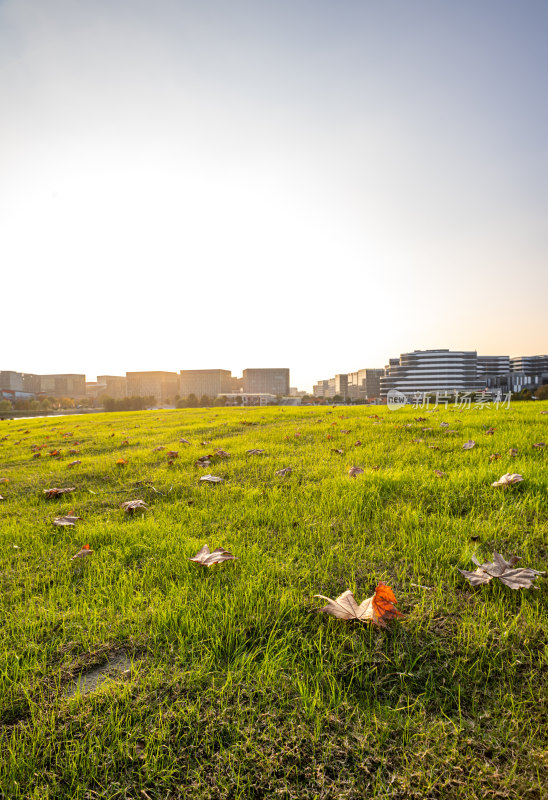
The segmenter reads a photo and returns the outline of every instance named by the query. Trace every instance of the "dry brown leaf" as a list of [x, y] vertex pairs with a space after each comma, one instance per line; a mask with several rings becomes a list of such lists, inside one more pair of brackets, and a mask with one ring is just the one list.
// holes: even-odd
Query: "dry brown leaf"
[[292, 468], [291, 467], [287, 467], [279, 470], [275, 472], [275, 475], [278, 476], [282, 477], [287, 475], [291, 473], [292, 472]]
[[39, 452], [35, 452], [32, 457], [35, 459], [41, 457], [41, 452], [37, 451]]
[[158, 446], [154, 448], [153, 447], [153, 452], [161, 451], [165, 450], [165, 446]]
[[210, 441], [205, 441], [205, 440], [200, 443], [202, 446], [206, 446], [210, 444]]
[[489, 461], [491, 462], [495, 460], [497, 460], [501, 458], [501, 454], [499, 453], [494, 453], [489, 456]]
[[9, 479], [4, 477], [5, 478], [0, 478], [0, 484], [5, 484], [9, 483]]
[[518, 452], [517, 448], [510, 448], [509, 452], [509, 456], [512, 457], [516, 457], [518, 453]]
[[357, 447], [362, 445], [362, 444], [361, 440], [357, 440], [353, 445]]
[[71, 560], [77, 559], [78, 558], [82, 558], [91, 555], [94, 551], [91, 549], [89, 544], [85, 544], [80, 550], [80, 551], [73, 556], [72, 556]]
[[50, 489], [43, 490], [45, 494], [47, 499], [59, 496], [63, 494], [70, 493], [75, 491], [75, 487], [61, 488], [54, 487]]
[[264, 453], [266, 451], [263, 449], [249, 449], [251, 450], [247, 450], [246, 453], [248, 455], [256, 455]]
[[119, 466], [123, 466], [127, 464], [127, 460], [123, 458], [119, 458], [115, 463]]
[[203, 456], [198, 458], [194, 465], [198, 467], [202, 467], [203, 468], [207, 467], [211, 465], [211, 460], [210, 462], [209, 456]]
[[485, 435], [494, 435], [495, 429], [496, 428], [491, 427], [486, 430], [485, 431]]
[[168, 458], [172, 459], [177, 458], [179, 457], [178, 452], [179, 451], [168, 451], [166, 455], [167, 455]]
[[532, 445], [533, 447], [538, 449], [546, 447], [544, 442], [537, 442], [539, 443], [535, 443]]
[[386, 621], [404, 615], [393, 606], [397, 601], [390, 587], [382, 582], [376, 587], [375, 594], [358, 605], [351, 591], [347, 590], [334, 600], [322, 595], [314, 595], [327, 601], [327, 605], [317, 610], [317, 613], [327, 613], [339, 619], [354, 620], [362, 622], [368, 622], [381, 627], [386, 627]]
[[190, 442], [186, 439], [185, 438], [181, 438], [179, 441], [179, 442], [185, 444], [189, 444], [190, 446]]
[[434, 450], [438, 450], [440, 449], [439, 446], [435, 445], [429, 445], [428, 448]]
[[74, 527], [76, 521], [81, 520], [79, 516], [74, 515], [71, 510], [68, 515], [54, 518], [53, 524], [59, 527]]
[[197, 554], [189, 559], [189, 560], [207, 567], [211, 566], [216, 563], [219, 563], [230, 560], [236, 560], [236, 557], [223, 548], [218, 548], [211, 553], [206, 543]]
[[440, 478], [448, 476], [446, 475], [448, 474], [442, 471], [442, 470], [436, 469], [435, 471], [435, 475]]
[[75, 449], [69, 449], [68, 453], [70, 454], [68, 455], [77, 455], [81, 452], [79, 450]]
[[468, 440], [462, 447], [462, 449], [468, 450], [473, 448], [475, 445], [476, 444], [474, 440]]
[[336, 454], [343, 455], [344, 451], [342, 449], [332, 448], [331, 447], [331, 452], [338, 453]]
[[491, 484], [494, 487], [505, 487], [519, 483], [524, 480], [520, 474], [506, 473], [497, 481]]
[[82, 463], [81, 462], [80, 460], [76, 460], [67, 464], [67, 468], [71, 468]]
[[364, 470], [362, 468], [355, 466], [350, 467], [350, 468], [348, 472], [349, 476], [354, 478], [358, 475], [364, 473]]
[[137, 510], [144, 509], [148, 508], [147, 504], [141, 499], [133, 499], [135, 500], [125, 501], [119, 506], [124, 509], [126, 513], [130, 514]]
[[504, 584], [515, 590], [521, 588], [535, 588], [533, 582], [537, 576], [544, 574], [544, 572], [540, 572], [530, 568], [518, 568], [514, 569], [514, 565], [520, 560], [519, 557], [513, 556], [507, 562], [500, 553], [494, 552], [493, 557], [493, 562], [487, 562], [482, 564], [472, 555], [473, 562], [478, 566], [478, 570], [472, 571], [458, 570], [474, 586], [489, 583], [493, 577], [498, 578]]
[[223, 482], [224, 479], [220, 477], [208, 474], [201, 477], [200, 476], [199, 482], [212, 483], [218, 483]]

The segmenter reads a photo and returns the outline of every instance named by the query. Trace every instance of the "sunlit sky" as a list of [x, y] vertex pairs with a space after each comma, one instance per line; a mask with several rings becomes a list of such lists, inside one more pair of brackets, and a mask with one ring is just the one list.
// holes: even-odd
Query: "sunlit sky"
[[1, 328], [0, 369], [42, 373], [123, 374], [130, 370], [224, 368], [239, 376], [245, 367], [291, 367], [291, 385], [309, 390], [318, 379], [365, 367], [381, 367], [404, 351], [429, 348], [476, 349], [483, 354], [523, 355], [548, 352], [548, 4], [543, 0], [393, 0], [0, 0], [0, 264]]

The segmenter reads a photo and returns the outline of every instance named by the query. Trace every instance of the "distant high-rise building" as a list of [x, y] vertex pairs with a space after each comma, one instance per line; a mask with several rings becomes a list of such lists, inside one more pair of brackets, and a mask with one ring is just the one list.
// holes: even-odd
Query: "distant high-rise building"
[[13, 371], [0, 371], [0, 389], [3, 389], [17, 391], [23, 391], [24, 387], [23, 374]]
[[481, 377], [485, 376], [488, 377], [504, 375], [508, 374], [510, 371], [510, 360], [509, 356], [482, 356], [478, 355], [477, 359], [478, 369], [478, 375]]
[[105, 386], [104, 394], [113, 399], [122, 399], [127, 397], [127, 378], [123, 376], [118, 376], [102, 375], [97, 377], [97, 383]]
[[163, 403], [174, 399], [179, 392], [179, 381], [177, 373], [173, 372], [159, 371], [149, 371], [145, 372], [126, 372], [127, 384], [127, 396], [154, 397], [156, 402]]
[[206, 396], [213, 398], [222, 393], [228, 393], [233, 392], [231, 371], [219, 369], [208, 369], [204, 370], [181, 370], [179, 380], [179, 393], [183, 398], [193, 394], [198, 398]]
[[266, 368], [258, 369], [245, 369], [243, 372], [243, 390], [245, 394], [269, 393], [275, 395], [288, 396], [290, 385], [290, 372], [289, 368]]
[[35, 376], [40, 378], [40, 391], [48, 396], [77, 398], [86, 396], [86, 384], [85, 375], [81, 374], [50, 374], [46, 375]]
[[384, 374], [384, 369], [374, 368], [365, 368], [348, 374], [348, 398], [355, 400], [372, 400], [380, 397], [380, 379]]
[[396, 389], [406, 394], [441, 392], [451, 394], [458, 392], [476, 392], [485, 387], [485, 381], [478, 376], [477, 351], [452, 351], [440, 349], [436, 350], [415, 351], [402, 354], [399, 359], [391, 359], [385, 370], [384, 376], [380, 380], [382, 397], [386, 397], [389, 390]]
[[537, 376], [541, 376], [544, 374], [548, 374], [548, 355], [537, 355], [535, 356], [523, 356], [510, 358], [510, 368], [512, 372], [518, 372], [528, 375], [532, 377]]

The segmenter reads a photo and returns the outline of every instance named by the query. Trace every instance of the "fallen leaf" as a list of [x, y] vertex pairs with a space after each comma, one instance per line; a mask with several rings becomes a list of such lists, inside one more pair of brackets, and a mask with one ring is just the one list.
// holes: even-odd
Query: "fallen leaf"
[[261, 454], [265, 452], [265, 450], [261, 449], [249, 449], [251, 450], [247, 450], [246, 453], [248, 455], [256, 455]]
[[278, 476], [282, 477], [287, 475], [291, 473], [292, 472], [292, 468], [290, 467], [286, 467], [275, 472], [275, 475]]
[[71, 468], [82, 463], [81, 462], [80, 460], [76, 460], [67, 464], [67, 468]]
[[491, 427], [486, 430], [485, 431], [485, 435], [494, 435], [495, 430], [496, 429]]
[[443, 472], [442, 470], [436, 469], [434, 472], [437, 477], [442, 478], [447, 476], [447, 473]]
[[355, 466], [350, 467], [350, 468], [348, 472], [349, 476], [354, 478], [358, 475], [364, 473], [364, 470], [362, 468]]
[[218, 548], [211, 553], [206, 543], [197, 554], [189, 559], [189, 560], [204, 566], [211, 566], [216, 563], [219, 563], [230, 560], [236, 560], [236, 557], [223, 548]]
[[201, 477], [200, 476], [199, 482], [216, 483], [224, 482], [223, 481], [224, 479], [220, 477], [208, 474]]
[[468, 450], [473, 448], [475, 445], [476, 444], [474, 440], [468, 440], [462, 447], [462, 449]]
[[211, 465], [211, 460], [210, 462], [209, 456], [203, 456], [199, 458], [198, 458], [194, 465], [198, 467], [207, 467]]
[[438, 450], [440, 449], [439, 446], [433, 445], [429, 445], [428, 448], [434, 450]]
[[354, 447], [355, 446], [357, 447], [362, 445], [362, 442], [359, 440], [358, 440], [354, 443]]
[[202, 446], [206, 446], [210, 444], [210, 442], [208, 441], [203, 441], [200, 443]]
[[41, 452], [37, 451], [39, 452], [35, 452], [32, 457], [36, 459], [41, 457]]
[[514, 565], [520, 560], [519, 557], [513, 556], [507, 562], [500, 553], [494, 552], [493, 557], [493, 562], [489, 562], [482, 564], [472, 555], [473, 562], [478, 566], [478, 570], [472, 571], [458, 570], [474, 586], [489, 583], [493, 577], [499, 578], [503, 583], [513, 589], [526, 588], [534, 588], [533, 583], [536, 577], [545, 573], [529, 568], [521, 568], [513, 569]]
[[509, 456], [512, 457], [516, 457], [518, 453], [518, 452], [517, 448], [510, 448], [509, 452]]
[[214, 451], [214, 455], [220, 458], [229, 458], [230, 454], [226, 451], [222, 449], [217, 449]]
[[181, 438], [179, 441], [179, 442], [185, 444], [189, 444], [190, 446], [190, 442], [186, 439], [185, 438]]
[[63, 494], [70, 493], [75, 491], [75, 487], [61, 488], [54, 487], [50, 489], [43, 490], [45, 494], [47, 499], [59, 496]]
[[71, 510], [68, 515], [54, 518], [53, 524], [59, 527], [75, 527], [75, 522], [81, 519], [79, 516], [74, 515]]
[[141, 499], [134, 499], [136, 500], [125, 501], [119, 506], [124, 509], [126, 513], [130, 514], [137, 510], [142, 509], [147, 509], [148, 507], [146, 503]]
[[516, 484], [521, 482], [525, 479], [519, 474], [507, 473], [497, 481], [491, 484], [494, 487], [504, 487]]
[[153, 452], [160, 451], [161, 451], [165, 450], [165, 446], [158, 446], [154, 448], [153, 447]]
[[343, 455], [344, 451], [342, 449], [332, 448], [331, 447], [331, 452], [334, 452], [340, 455]]
[[123, 458], [118, 458], [120, 459], [117, 459], [116, 463], [118, 466], [122, 466], [126, 464], [127, 464], [127, 460]]
[[178, 451], [168, 451], [167, 454], [168, 458], [172, 459], [180, 457], [178, 455]]
[[499, 453], [494, 453], [489, 456], [489, 461], [491, 462], [495, 460], [497, 460], [501, 458], [501, 454]]
[[69, 452], [69, 455], [77, 455], [81, 452], [79, 450], [75, 449], [71, 449], [67, 452]]
[[386, 627], [386, 621], [404, 615], [393, 606], [397, 601], [390, 587], [382, 582], [376, 587], [375, 594], [358, 605], [351, 591], [347, 590], [334, 600], [322, 595], [314, 595], [328, 601], [327, 605], [317, 610], [317, 613], [325, 612], [337, 618], [371, 623], [381, 627]]
[[532, 445], [533, 447], [538, 449], [546, 447], [544, 442], [537, 442], [539, 443], [535, 443]]
[[82, 558], [91, 555], [94, 551], [91, 549], [89, 544], [85, 544], [80, 550], [80, 551], [73, 556], [72, 556], [71, 560], [77, 559], [78, 558]]
[[7, 478], [0, 478], [0, 484], [5, 484], [9, 483], [9, 479]]

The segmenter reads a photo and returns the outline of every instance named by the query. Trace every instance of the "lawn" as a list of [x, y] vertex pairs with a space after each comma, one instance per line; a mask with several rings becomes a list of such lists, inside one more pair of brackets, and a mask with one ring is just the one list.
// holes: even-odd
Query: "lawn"
[[[514, 591], [497, 580], [473, 588], [457, 569], [475, 570], [471, 556], [490, 561], [494, 552], [521, 557], [520, 566], [548, 570], [547, 449], [532, 444], [548, 441], [548, 402], [479, 409], [389, 410], [384, 407], [205, 409], [133, 412], [0, 422], [0, 525], [1, 636], [0, 661], [0, 798], [8, 800], [287, 798], [318, 800], [493, 798], [537, 799], [548, 794], [548, 652], [547, 576], [539, 576], [533, 588]], [[335, 597], [350, 588], [359, 602], [373, 594], [379, 581], [391, 586], [403, 615], [383, 628], [312, 613], [326, 603], [313, 595]], [[238, 559], [207, 568], [188, 560], [204, 545], [227, 548]], [[503, 489], [490, 485], [505, 473], [520, 473], [524, 481]], [[203, 468], [194, 462], [218, 448], [231, 454]], [[52, 520], [71, 511], [82, 519], [69, 527], [55, 527]], [[149, 508], [126, 514], [121, 503], [141, 498]], [[71, 493], [47, 500], [44, 489], [74, 487]], [[206, 473], [224, 478], [216, 485], [198, 481]], [[85, 543], [94, 553], [71, 560]], [[352, 465], [364, 469], [355, 478], [347, 473]]]

